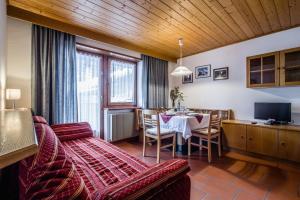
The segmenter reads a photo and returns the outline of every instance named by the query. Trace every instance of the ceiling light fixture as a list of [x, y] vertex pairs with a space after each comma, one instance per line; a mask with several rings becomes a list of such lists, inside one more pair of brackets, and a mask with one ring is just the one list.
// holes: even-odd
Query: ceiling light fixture
[[171, 73], [172, 76], [179, 76], [188, 75], [192, 73], [192, 71], [185, 66], [182, 65], [182, 54], [183, 40], [181, 37], [178, 41], [179, 43], [180, 53], [179, 66], [176, 67]]

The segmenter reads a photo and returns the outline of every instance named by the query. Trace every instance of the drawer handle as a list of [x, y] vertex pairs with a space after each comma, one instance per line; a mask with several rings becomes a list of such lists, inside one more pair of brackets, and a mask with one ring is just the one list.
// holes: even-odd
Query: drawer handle
[[250, 137], [249, 140], [250, 141], [254, 140]]
[[285, 146], [287, 144], [285, 142], [281, 142], [281, 146]]
[[241, 136], [241, 139], [244, 139], [244, 136]]

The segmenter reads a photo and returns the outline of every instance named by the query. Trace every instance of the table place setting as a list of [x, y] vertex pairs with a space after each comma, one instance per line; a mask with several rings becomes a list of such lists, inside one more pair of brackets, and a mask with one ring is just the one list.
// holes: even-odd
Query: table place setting
[[160, 124], [162, 128], [166, 128], [182, 134], [183, 139], [188, 139], [192, 135], [191, 131], [197, 129], [204, 128], [208, 127], [210, 115], [209, 114], [190, 112], [192, 111], [181, 111], [177, 112], [170, 110], [160, 114]]

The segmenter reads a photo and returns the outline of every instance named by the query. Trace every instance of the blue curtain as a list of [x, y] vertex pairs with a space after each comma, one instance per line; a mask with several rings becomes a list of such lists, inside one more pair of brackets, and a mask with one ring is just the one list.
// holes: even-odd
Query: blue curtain
[[143, 78], [142, 81], [142, 107], [145, 108], [159, 108], [163, 107], [167, 109], [168, 105], [168, 62], [160, 59], [145, 55], [142, 55], [142, 60], [143, 64], [142, 73]]
[[50, 124], [72, 122], [76, 122], [78, 118], [77, 113], [77, 103], [76, 58], [76, 45], [75, 36], [65, 33], [36, 25], [32, 25], [32, 105], [34, 114], [44, 116]]

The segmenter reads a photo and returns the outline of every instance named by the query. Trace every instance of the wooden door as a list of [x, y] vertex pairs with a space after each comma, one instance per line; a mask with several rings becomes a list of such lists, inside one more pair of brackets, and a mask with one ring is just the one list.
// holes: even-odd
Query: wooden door
[[300, 48], [294, 48], [292, 49], [291, 49], [283, 51], [280, 52], [280, 85], [284, 86], [293, 85], [300, 85]]
[[224, 123], [222, 126], [224, 135], [223, 139], [223, 143], [226, 147], [233, 148], [241, 150], [246, 150], [246, 125], [236, 124], [230, 124]]
[[265, 128], [261, 127], [247, 125], [247, 151], [250, 152], [256, 153], [269, 156], [273, 156], [273, 157], [277, 156], [278, 150], [278, 143], [277, 134], [278, 134], [276, 129]]
[[279, 158], [285, 159], [293, 161], [300, 162], [300, 133], [295, 131], [291, 131], [279, 130], [279, 155], [278, 153]]
[[279, 86], [279, 52], [272, 52], [274, 53], [270, 53], [249, 57], [247, 59], [247, 87], [251, 88], [256, 87], [266, 87]]

